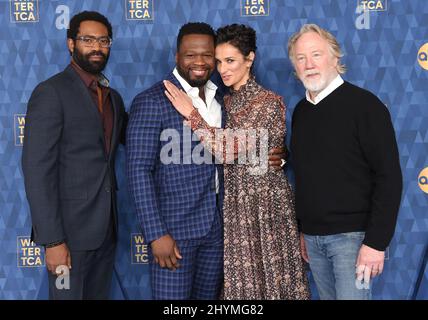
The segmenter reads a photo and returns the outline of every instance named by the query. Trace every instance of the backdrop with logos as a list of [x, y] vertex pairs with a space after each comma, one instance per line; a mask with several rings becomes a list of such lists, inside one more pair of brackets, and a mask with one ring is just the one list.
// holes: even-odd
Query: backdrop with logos
[[[287, 128], [296, 103], [304, 96], [303, 86], [295, 78], [287, 53], [287, 39], [305, 23], [316, 23], [329, 30], [338, 38], [345, 54], [343, 60], [349, 69], [343, 78], [375, 93], [387, 106], [391, 114], [399, 147], [404, 183], [402, 202], [395, 234], [388, 250], [384, 274], [374, 282], [374, 299], [428, 299], [428, 92], [426, 88], [428, 73], [428, 2], [417, 0], [118, 0], [0, 0], [0, 123], [0, 299], [46, 299], [48, 295], [44, 250], [30, 241], [31, 220], [25, 194], [21, 166], [21, 155], [24, 136], [26, 105], [32, 91], [37, 84], [65, 68], [70, 59], [66, 46], [66, 31], [70, 17], [83, 10], [96, 10], [107, 16], [113, 25], [114, 39], [109, 62], [105, 72], [112, 86], [121, 93], [128, 110], [135, 95], [163, 78], [174, 66], [176, 36], [181, 25], [190, 21], [204, 21], [216, 28], [233, 22], [251, 25], [258, 33], [258, 49], [255, 68], [256, 78], [265, 86], [283, 96], [287, 106]], [[119, 183], [119, 238], [112, 290], [112, 299], [151, 299], [147, 247], [137, 222], [134, 209], [127, 190], [124, 149], [121, 145], [118, 155], [117, 167]], [[293, 179], [291, 168], [287, 173]]]

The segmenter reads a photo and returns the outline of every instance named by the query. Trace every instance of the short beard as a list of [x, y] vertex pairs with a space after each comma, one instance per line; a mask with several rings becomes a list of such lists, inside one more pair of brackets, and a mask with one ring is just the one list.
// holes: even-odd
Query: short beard
[[314, 72], [305, 72], [305, 74], [301, 77], [300, 81], [301, 80], [306, 90], [307, 90], [314, 93], [318, 93], [325, 89], [333, 80], [335, 76], [331, 74], [324, 74], [324, 76], [321, 76], [320, 79], [316, 80], [307, 80], [306, 81], [305, 76], [309, 74], [312, 74]]
[[209, 76], [207, 79], [200, 79], [194, 80], [190, 79], [189, 75], [182, 69], [177, 65], [176, 67], [178, 72], [182, 78], [184, 78], [191, 87], [195, 87], [199, 88], [205, 86], [205, 85], [208, 81], [211, 74]]
[[315, 92], [319, 92], [326, 88], [328, 84], [327, 83], [326, 79], [321, 79], [315, 82], [313, 81], [303, 79], [302, 81], [304, 85], [304, 86], [308, 91]]
[[[72, 54], [72, 56], [75, 62], [85, 71], [91, 74], [97, 75], [98, 74], [105, 69], [105, 67], [108, 61], [110, 52], [106, 55], [103, 52], [99, 51], [92, 51], [84, 56], [76, 47]], [[89, 58], [94, 55], [102, 55], [104, 59], [104, 61], [96, 62], [91, 62], [90, 63]]]

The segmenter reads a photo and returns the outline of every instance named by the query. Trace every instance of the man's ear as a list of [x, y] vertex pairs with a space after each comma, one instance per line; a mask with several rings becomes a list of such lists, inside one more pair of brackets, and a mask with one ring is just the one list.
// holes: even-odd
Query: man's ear
[[176, 53], [175, 58], [175, 62], [177, 66], [178, 63], [178, 53]]
[[74, 40], [69, 38], [67, 40], [67, 45], [69, 50], [71, 54], [74, 52], [75, 44]]

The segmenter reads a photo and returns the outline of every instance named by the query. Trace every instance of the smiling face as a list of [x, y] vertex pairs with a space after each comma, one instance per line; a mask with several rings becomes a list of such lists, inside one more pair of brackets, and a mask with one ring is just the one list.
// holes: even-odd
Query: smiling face
[[240, 87], [246, 83], [250, 76], [250, 71], [254, 58], [254, 53], [250, 52], [249, 56], [245, 57], [238, 48], [228, 43], [222, 43], [217, 46], [215, 50], [215, 56], [217, 63], [217, 69], [222, 79], [224, 84], [229, 87], [233, 87], [234, 90], [238, 90]]
[[[73, 60], [84, 70], [92, 74], [99, 74], [105, 67], [109, 58], [110, 48], [102, 48], [97, 40], [93, 47], [88, 47], [80, 40], [68, 39], [68, 47], [72, 55]], [[87, 20], [80, 23], [79, 30], [77, 37], [84, 36], [91, 36], [96, 38], [109, 36], [108, 31], [106, 26], [100, 22]]]
[[313, 98], [330, 84], [338, 74], [337, 69], [338, 60], [331, 52], [327, 41], [315, 32], [306, 32], [296, 41], [293, 52], [293, 61], [298, 78], [302, 81], [305, 87]]
[[183, 36], [178, 52], [176, 55], [176, 65], [178, 73], [193, 87], [198, 87], [200, 88], [204, 86], [211, 76], [214, 70], [215, 64], [214, 54], [215, 50], [213, 37], [209, 35], [199, 34], [191, 34]]

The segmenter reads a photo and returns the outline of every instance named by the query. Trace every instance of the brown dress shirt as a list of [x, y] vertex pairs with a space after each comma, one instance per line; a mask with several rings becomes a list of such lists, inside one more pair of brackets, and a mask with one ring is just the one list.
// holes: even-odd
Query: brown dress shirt
[[71, 65], [78, 74], [85, 85], [88, 89], [89, 93], [92, 98], [99, 113], [102, 123], [104, 131], [104, 137], [106, 153], [109, 154], [110, 152], [111, 143], [113, 127], [113, 120], [114, 116], [112, 106], [109, 87], [104, 86], [99, 83], [99, 78], [95, 75], [89, 73], [80, 68], [72, 59]]

